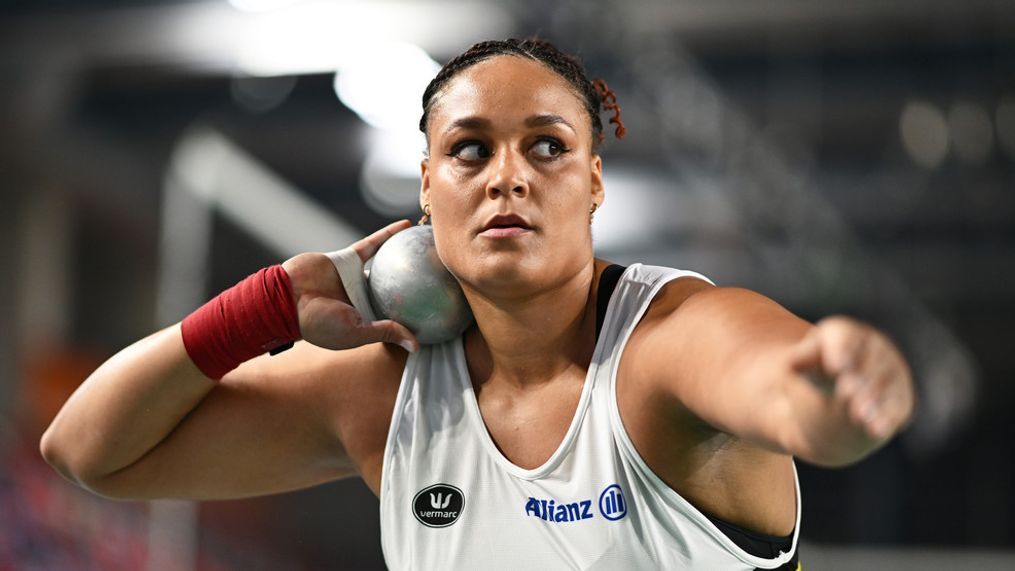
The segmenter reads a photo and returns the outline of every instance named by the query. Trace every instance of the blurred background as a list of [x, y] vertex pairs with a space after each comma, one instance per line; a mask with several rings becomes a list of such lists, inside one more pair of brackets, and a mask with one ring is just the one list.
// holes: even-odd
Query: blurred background
[[758, 289], [808, 319], [847, 312], [890, 332], [912, 363], [920, 392], [918, 417], [901, 437], [857, 466], [834, 471], [799, 465], [803, 493], [802, 560], [812, 569], [1015, 569], [1015, 414], [1015, 197], [1015, 3], [997, 0], [575, 1], [375, 1], [311, 2], [292, 0], [0, 0], [0, 569], [381, 569], [377, 502], [362, 483], [351, 480], [275, 497], [230, 502], [113, 502], [94, 497], [62, 481], [37, 455], [38, 437], [70, 392], [102, 361], [130, 342], [179, 319], [212, 295], [255, 270], [301, 251], [336, 249], [398, 217], [418, 217], [419, 101], [423, 88], [442, 63], [480, 39], [539, 35], [582, 57], [591, 75], [608, 79], [622, 107], [629, 137], [604, 146], [607, 199], [595, 218], [594, 235], [599, 257], [699, 270], [719, 283]]

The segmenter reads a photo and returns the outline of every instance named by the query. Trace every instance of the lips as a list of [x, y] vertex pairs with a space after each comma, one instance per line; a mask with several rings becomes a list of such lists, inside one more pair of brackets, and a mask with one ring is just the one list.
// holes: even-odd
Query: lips
[[488, 220], [481, 230], [483, 232], [491, 229], [502, 228], [518, 228], [526, 230], [532, 230], [531, 225], [521, 216], [514, 214], [498, 214]]

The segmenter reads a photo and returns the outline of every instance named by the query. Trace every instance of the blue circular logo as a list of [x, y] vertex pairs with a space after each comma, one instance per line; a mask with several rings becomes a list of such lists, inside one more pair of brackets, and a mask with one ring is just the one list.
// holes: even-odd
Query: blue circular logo
[[627, 503], [624, 497], [622, 488], [616, 484], [612, 484], [603, 490], [599, 497], [598, 503], [600, 512], [605, 519], [613, 521], [619, 520], [625, 517], [627, 513]]

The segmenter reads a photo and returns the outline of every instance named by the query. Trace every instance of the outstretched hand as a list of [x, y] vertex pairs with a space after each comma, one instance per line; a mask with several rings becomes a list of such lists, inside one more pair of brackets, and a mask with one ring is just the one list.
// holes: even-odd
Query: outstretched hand
[[[414, 335], [404, 326], [392, 320], [368, 321], [352, 306], [335, 266], [324, 253], [304, 253], [291, 258], [282, 264], [290, 279], [299, 317], [300, 331], [303, 338], [314, 345], [330, 349], [346, 349], [376, 342], [396, 343], [411, 352], [418, 348], [418, 343]], [[412, 225], [408, 220], [401, 220], [385, 227], [355, 243], [351, 247], [364, 263], [371, 258], [388, 238]]]
[[868, 437], [877, 441], [884, 441], [900, 429], [912, 416], [915, 404], [914, 389], [910, 371], [899, 351], [887, 337], [868, 325], [846, 317], [830, 317], [820, 321], [795, 348], [792, 363], [794, 370], [809, 378], [826, 391], [830, 399], [834, 399], [851, 423], [861, 428]]

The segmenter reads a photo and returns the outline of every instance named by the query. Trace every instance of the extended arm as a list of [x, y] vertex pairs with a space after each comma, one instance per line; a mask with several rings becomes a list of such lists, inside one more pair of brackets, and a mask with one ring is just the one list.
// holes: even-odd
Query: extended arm
[[791, 454], [812, 463], [837, 467], [857, 461], [887, 442], [909, 419], [914, 409], [914, 391], [909, 369], [895, 346], [883, 334], [868, 325], [846, 317], [829, 317], [812, 326], [763, 296], [746, 290], [731, 288], [704, 288], [655, 320], [644, 353], [654, 365], [649, 368], [661, 392], [714, 428], [756, 443], [771, 450]]

